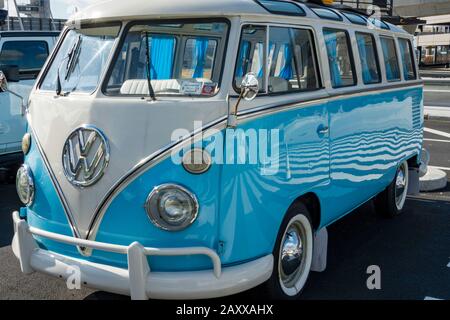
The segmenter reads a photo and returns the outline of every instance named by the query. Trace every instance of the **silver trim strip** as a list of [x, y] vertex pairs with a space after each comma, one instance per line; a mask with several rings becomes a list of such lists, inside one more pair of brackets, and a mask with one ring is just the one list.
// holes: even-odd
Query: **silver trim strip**
[[387, 87], [382, 89], [374, 90], [356, 91], [358, 92], [352, 91], [352, 92], [333, 95], [330, 95], [327, 97], [296, 102], [289, 103], [284, 105], [276, 104], [272, 106], [267, 106], [255, 108], [243, 111], [238, 113], [238, 117], [245, 120], [256, 117], [285, 111], [289, 109], [294, 109], [307, 107], [318, 104], [318, 103], [329, 102], [347, 98], [359, 97], [372, 94], [385, 93], [404, 89], [408, 89], [423, 88], [423, 81], [415, 82], [413, 85], [398, 85]]

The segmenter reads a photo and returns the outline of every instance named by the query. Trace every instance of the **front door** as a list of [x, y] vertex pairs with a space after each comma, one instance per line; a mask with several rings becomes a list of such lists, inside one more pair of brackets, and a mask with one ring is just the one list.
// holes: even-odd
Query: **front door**
[[224, 255], [230, 263], [264, 255], [272, 252], [278, 229], [289, 206], [301, 195], [311, 192], [315, 192], [325, 199], [330, 180], [329, 137], [329, 124], [326, 98], [321, 102], [312, 102], [328, 95], [320, 87], [317, 62], [313, 44], [314, 38], [311, 30], [304, 28], [276, 27], [249, 24], [243, 26], [233, 86], [236, 91], [231, 93], [234, 97], [230, 99], [230, 111], [238, 101], [237, 94], [243, 77], [250, 72], [259, 78], [260, 94], [252, 101], [241, 100], [238, 110], [237, 128], [228, 128], [226, 135], [224, 153], [225, 162], [222, 174], [221, 210], [220, 214], [221, 224], [220, 236], [223, 244]]

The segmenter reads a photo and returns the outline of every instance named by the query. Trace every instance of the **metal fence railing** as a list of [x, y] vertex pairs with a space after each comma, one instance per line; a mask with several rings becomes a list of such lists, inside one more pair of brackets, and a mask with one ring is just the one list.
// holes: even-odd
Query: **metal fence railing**
[[[22, 17], [23, 26], [25, 31], [61, 31], [65, 24], [66, 20], [60, 19], [38, 18]], [[1, 25], [0, 23], [0, 31], [20, 31], [22, 30], [19, 19], [16, 17], [7, 17]]]
[[393, 16], [393, 4], [394, 0], [335, 0], [334, 3], [343, 5], [366, 12], [369, 7], [372, 6], [376, 6], [380, 8], [380, 12], [382, 16]]

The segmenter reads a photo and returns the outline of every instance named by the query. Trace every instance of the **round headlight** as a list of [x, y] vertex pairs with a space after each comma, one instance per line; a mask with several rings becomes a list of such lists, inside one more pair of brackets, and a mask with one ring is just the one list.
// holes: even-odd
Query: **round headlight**
[[198, 202], [194, 194], [181, 186], [170, 184], [166, 184], [154, 188], [147, 198], [145, 207], [148, 215], [152, 222], [159, 228], [169, 231], [177, 231], [185, 229], [193, 223], [197, 218], [199, 207]]
[[16, 187], [18, 195], [20, 199], [24, 204], [28, 206], [32, 204], [34, 200], [35, 188], [33, 175], [31, 169], [26, 165], [22, 165], [17, 173], [16, 182]]
[[22, 150], [25, 156], [26, 155], [27, 155], [30, 149], [31, 143], [31, 135], [30, 133], [26, 133], [23, 137], [22, 142]]

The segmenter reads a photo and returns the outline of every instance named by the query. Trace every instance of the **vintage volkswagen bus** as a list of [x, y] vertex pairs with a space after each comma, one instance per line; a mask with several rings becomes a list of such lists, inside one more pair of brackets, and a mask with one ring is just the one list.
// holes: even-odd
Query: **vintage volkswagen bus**
[[71, 20], [33, 89], [28, 107], [29, 133], [22, 139], [26, 162], [17, 175], [17, 191], [25, 206], [13, 214], [15, 229], [13, 248], [24, 273], [36, 271], [63, 278], [78, 274], [83, 285], [141, 299], [153, 298], [174, 299], [209, 298], [233, 294], [263, 284], [270, 298], [295, 298], [300, 295], [312, 268], [322, 245], [314, 246], [324, 228], [371, 199], [375, 199], [377, 210], [391, 217], [401, 214], [409, 188], [416, 184], [422, 142], [423, 114], [423, 95], [410, 35], [392, 25], [348, 11], [290, 1], [246, 0], [211, 1], [207, 0], [128, 1], [110, 0], [93, 5]]

